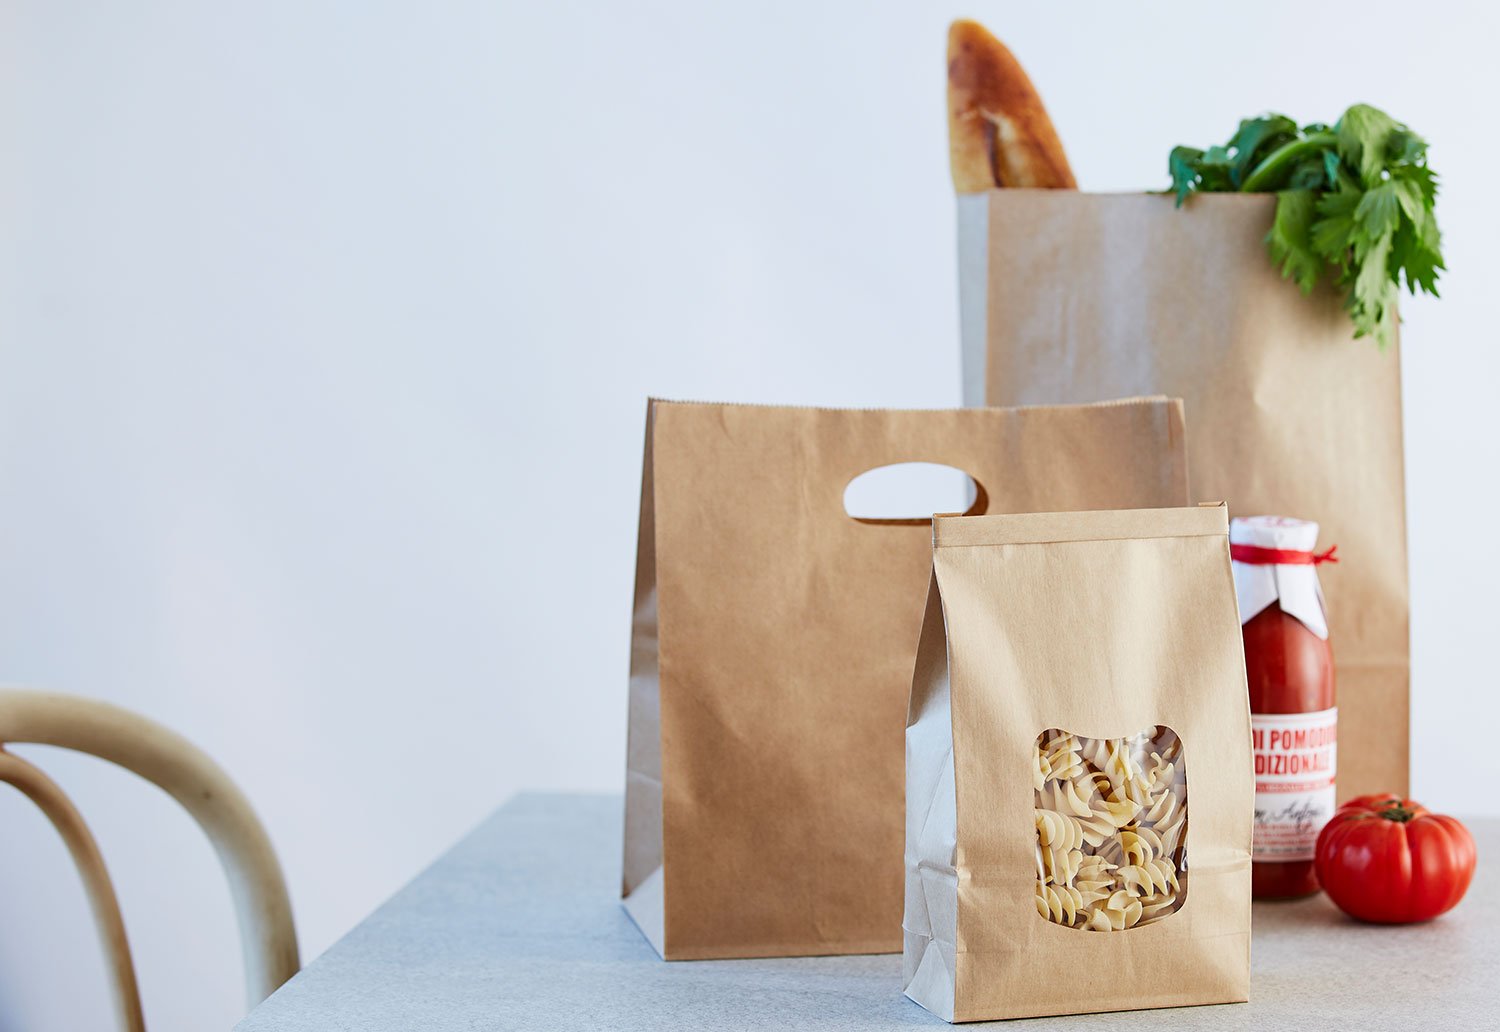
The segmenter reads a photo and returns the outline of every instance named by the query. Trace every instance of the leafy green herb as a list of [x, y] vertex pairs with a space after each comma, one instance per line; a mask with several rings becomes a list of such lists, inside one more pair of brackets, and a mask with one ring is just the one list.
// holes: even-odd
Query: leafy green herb
[[1228, 143], [1203, 150], [1180, 146], [1173, 149], [1167, 162], [1179, 208], [1193, 192], [1275, 192], [1278, 198], [1275, 219], [1265, 241], [1274, 264], [1306, 294], [1326, 276], [1342, 291], [1358, 336], [1373, 336], [1384, 348], [1393, 338], [1398, 321], [1397, 299], [1402, 278], [1411, 294], [1420, 290], [1437, 297], [1437, 276], [1444, 268], [1440, 235], [1434, 212], [1438, 177], [1426, 164], [1426, 141], [1385, 113], [1368, 105], [1354, 105], [1331, 127], [1318, 123], [1300, 127], [1282, 114], [1244, 120]]

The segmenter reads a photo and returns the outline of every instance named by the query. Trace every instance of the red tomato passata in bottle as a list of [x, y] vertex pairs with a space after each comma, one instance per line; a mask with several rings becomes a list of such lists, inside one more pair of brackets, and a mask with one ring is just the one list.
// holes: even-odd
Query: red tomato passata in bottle
[[1242, 626], [1250, 701], [1256, 793], [1252, 861], [1252, 895], [1260, 899], [1293, 898], [1315, 893], [1319, 887], [1314, 864], [1317, 835], [1335, 812], [1337, 720], [1333, 666], [1325, 607], [1316, 569], [1321, 562], [1334, 561], [1333, 552], [1315, 553], [1318, 525], [1309, 521], [1272, 516], [1233, 519], [1229, 534]]

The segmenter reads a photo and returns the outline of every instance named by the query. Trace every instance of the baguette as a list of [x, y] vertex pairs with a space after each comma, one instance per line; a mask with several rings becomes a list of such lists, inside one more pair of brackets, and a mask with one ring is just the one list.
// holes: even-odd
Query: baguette
[[957, 20], [950, 27], [948, 46], [948, 93], [951, 172], [957, 194], [982, 192], [999, 187], [1078, 188], [1057, 134], [1032, 83], [1012, 53], [983, 26], [971, 20]]

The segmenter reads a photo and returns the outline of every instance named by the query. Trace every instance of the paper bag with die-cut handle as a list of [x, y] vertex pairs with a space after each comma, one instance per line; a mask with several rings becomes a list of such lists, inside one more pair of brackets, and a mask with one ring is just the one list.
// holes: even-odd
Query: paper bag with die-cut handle
[[632, 635], [623, 890], [626, 908], [656, 949], [668, 959], [896, 952], [902, 948], [903, 728], [930, 562], [930, 520], [856, 520], [844, 511], [844, 489], [858, 475], [884, 465], [922, 461], [952, 466], [974, 478], [978, 511], [1066, 510], [1182, 504], [1186, 499], [1183, 416], [1179, 402], [1157, 397], [1083, 406], [918, 411], [842, 410], [653, 401], [648, 410]]

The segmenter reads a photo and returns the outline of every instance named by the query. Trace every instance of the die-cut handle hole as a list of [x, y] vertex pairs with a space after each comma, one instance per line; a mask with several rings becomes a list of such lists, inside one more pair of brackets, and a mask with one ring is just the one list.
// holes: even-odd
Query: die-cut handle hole
[[983, 486], [971, 475], [956, 467], [930, 462], [903, 462], [874, 467], [853, 478], [845, 487], [843, 501], [846, 514], [857, 522], [873, 525], [926, 525], [934, 513], [961, 513], [965, 515], [982, 515], [988, 508], [988, 496]]

